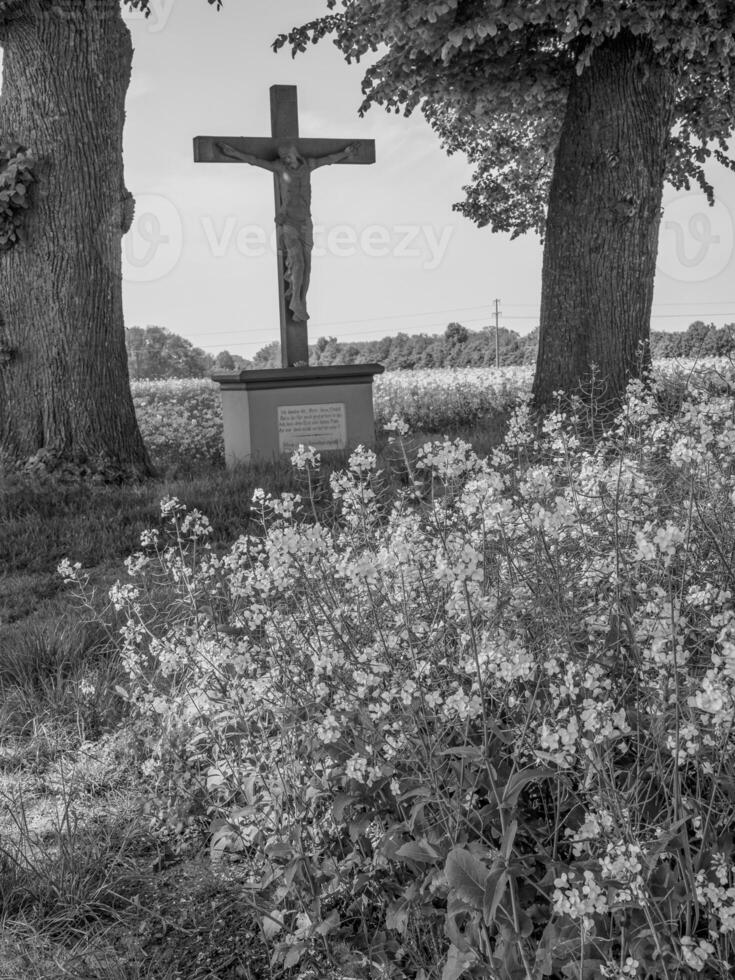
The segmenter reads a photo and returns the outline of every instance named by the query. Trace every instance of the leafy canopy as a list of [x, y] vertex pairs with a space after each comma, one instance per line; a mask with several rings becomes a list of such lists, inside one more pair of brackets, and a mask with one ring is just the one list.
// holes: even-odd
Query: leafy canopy
[[667, 178], [679, 189], [696, 180], [712, 202], [713, 192], [703, 170], [710, 158], [735, 169], [726, 144], [735, 123], [735, 4], [724, 0], [495, 0], [325, 0], [330, 12], [275, 39], [275, 50], [289, 44], [294, 55], [329, 35], [348, 62], [371, 59], [363, 80], [362, 115], [373, 103], [407, 115], [419, 107], [449, 152], [464, 150], [477, 168], [464, 202], [454, 206], [479, 224], [518, 235], [530, 229], [542, 230], [549, 184], [569, 88], [574, 72], [581, 73], [599, 46], [625, 30], [639, 39], [642, 56], [664, 62], [678, 78], [674, 130], [671, 137]]

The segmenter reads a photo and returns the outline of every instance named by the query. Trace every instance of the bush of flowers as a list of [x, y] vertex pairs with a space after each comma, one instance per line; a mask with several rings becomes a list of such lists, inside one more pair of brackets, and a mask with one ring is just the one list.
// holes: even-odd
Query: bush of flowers
[[396, 414], [413, 429], [431, 432], [476, 425], [489, 415], [504, 411], [515, 404], [529, 392], [532, 378], [532, 369], [524, 367], [505, 368], [470, 368], [434, 369], [388, 372], [376, 377], [374, 388], [376, 423], [383, 426]]
[[153, 459], [160, 465], [185, 461], [224, 464], [224, 445], [219, 387], [207, 379], [171, 379], [155, 381], [135, 381], [131, 386], [138, 423], [146, 445]]
[[[260, 532], [241, 537], [224, 556], [212, 552], [207, 518], [169, 498], [162, 503], [163, 530], [144, 532], [141, 551], [127, 561], [128, 578], [110, 593], [126, 620], [121, 637], [131, 711], [149, 785], [151, 817], [178, 833], [204, 826], [212, 861], [242, 868], [244, 898], [270, 946], [274, 968], [302, 978], [384, 977], [405, 980], [555, 978], [726, 978], [735, 959], [735, 870], [733, 862], [735, 710], [735, 402], [724, 378], [721, 393], [690, 386], [673, 401], [665, 386], [632, 385], [624, 410], [604, 434], [590, 437], [579, 401], [562, 402], [539, 431], [524, 404], [515, 412], [504, 445], [485, 461], [460, 440], [428, 442], [413, 456], [401, 449], [405, 425], [394, 419], [396, 458], [405, 468], [404, 490], [388, 494], [371, 451], [357, 450], [346, 471], [331, 475], [332, 511], [311, 502], [321, 487], [318, 454], [302, 447], [292, 458], [304, 481], [303, 495], [255, 493]], [[80, 570], [66, 562], [61, 571], [82, 586]]]

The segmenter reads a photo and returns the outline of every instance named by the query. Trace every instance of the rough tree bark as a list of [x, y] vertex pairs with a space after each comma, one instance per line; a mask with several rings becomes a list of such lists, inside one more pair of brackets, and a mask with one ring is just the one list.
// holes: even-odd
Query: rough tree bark
[[650, 43], [624, 33], [595, 50], [591, 63], [572, 83], [551, 183], [543, 264], [540, 339], [533, 393], [534, 403], [540, 409], [551, 407], [555, 390], [588, 395], [594, 364], [598, 395], [612, 407], [619, 403], [629, 380], [640, 375], [647, 363], [647, 354], [641, 359], [641, 343], [647, 348], [668, 141], [672, 125], [675, 79], [672, 71], [656, 63]]
[[134, 415], [125, 349], [121, 281], [121, 237], [132, 221], [132, 199], [124, 187], [122, 148], [125, 97], [132, 65], [132, 43], [117, 0], [29, 0], [2, 5], [12, 10], [0, 23], [0, 43], [4, 51], [3, 86], [0, 102], [0, 141], [12, 140], [29, 148], [38, 162], [26, 224], [27, 241], [0, 255], [0, 342], [9, 356], [0, 367], [0, 461], [8, 464], [41, 458], [91, 464], [94, 469], [130, 476], [145, 476], [153, 472]]

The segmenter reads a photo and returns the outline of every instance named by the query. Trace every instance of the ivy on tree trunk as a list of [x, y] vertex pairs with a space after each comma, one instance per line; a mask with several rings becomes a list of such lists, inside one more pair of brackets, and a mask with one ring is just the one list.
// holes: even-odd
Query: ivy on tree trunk
[[630, 379], [641, 375], [649, 363], [648, 343], [663, 189], [674, 103], [675, 77], [671, 70], [656, 62], [650, 41], [637, 39], [626, 31], [597, 48], [588, 67], [572, 79], [549, 195], [543, 265], [540, 337], [533, 395], [537, 408], [550, 407], [556, 391], [590, 395], [595, 373], [601, 386], [596, 393], [604, 401], [618, 404]]
[[130, 388], [124, 336], [120, 241], [130, 222], [129, 196], [124, 186], [122, 148], [125, 97], [131, 74], [132, 43], [117, 0], [62, 0], [51, 5], [43, 0], [26, 0], [0, 26], [4, 57], [0, 120], [2, 138], [29, 148], [35, 161], [30, 204], [24, 224], [26, 239], [0, 255], [0, 346], [12, 353], [0, 365], [0, 462], [21, 464], [41, 454], [49, 460], [90, 464], [95, 469], [126, 476], [149, 476], [153, 470], [138, 428]]

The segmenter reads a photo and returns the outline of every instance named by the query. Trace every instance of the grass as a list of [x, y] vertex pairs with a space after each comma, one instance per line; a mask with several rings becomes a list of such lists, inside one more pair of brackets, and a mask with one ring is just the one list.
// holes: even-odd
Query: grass
[[[0, 980], [78, 978], [104, 980], [229, 980], [286, 976], [280, 967], [270, 967], [258, 917], [243, 911], [242, 888], [234, 868], [215, 869], [198, 849], [171, 845], [149, 827], [140, 809], [141, 772], [120, 725], [128, 707], [116, 689], [125, 679], [112, 639], [120, 625], [106, 595], [112, 583], [126, 576], [122, 561], [138, 548], [141, 531], [160, 525], [160, 499], [172, 495], [209, 516], [214, 550], [224, 550], [249, 527], [252, 492], [260, 486], [275, 494], [304, 489], [289, 463], [222, 469], [190, 467], [180, 459], [159, 480], [133, 487], [103, 487], [6, 477], [0, 487]], [[81, 564], [95, 593], [93, 615], [82, 612], [55, 569], [64, 557]], [[485, 454], [502, 439], [503, 417], [499, 413], [489, 425], [449, 433], [471, 442], [479, 454]], [[384, 436], [378, 442], [380, 464], [398, 486], [405, 475]], [[324, 466], [321, 481], [346, 461], [337, 455]], [[416, 444], [436, 435], [418, 432]]]

